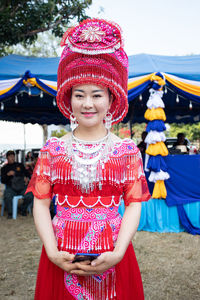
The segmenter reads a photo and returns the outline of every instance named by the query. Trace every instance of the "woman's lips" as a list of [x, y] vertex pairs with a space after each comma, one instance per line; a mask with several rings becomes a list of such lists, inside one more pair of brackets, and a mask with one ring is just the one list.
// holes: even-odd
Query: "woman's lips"
[[81, 114], [85, 115], [83, 116], [86, 117], [92, 117], [97, 113], [95, 112], [85, 112]]

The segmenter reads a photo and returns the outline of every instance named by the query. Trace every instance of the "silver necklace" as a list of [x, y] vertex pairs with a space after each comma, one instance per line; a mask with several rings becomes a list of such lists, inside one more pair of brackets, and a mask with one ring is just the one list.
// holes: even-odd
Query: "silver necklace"
[[106, 136], [96, 141], [86, 141], [79, 139], [72, 134], [66, 145], [67, 160], [69, 161], [72, 166], [71, 178], [76, 185], [80, 187], [82, 191], [87, 193], [93, 190], [98, 183], [99, 188], [100, 190], [102, 185], [104, 164], [108, 159], [108, 155], [112, 146], [112, 140], [111, 142], [110, 131]]
[[75, 142], [83, 144], [91, 144], [89, 145], [93, 144], [97, 144], [98, 142], [98, 144], [105, 141], [108, 137], [109, 135], [110, 137], [110, 131], [108, 131], [106, 135], [102, 138], [94, 141], [88, 141], [80, 139], [75, 136], [74, 137], [74, 132], [72, 132], [72, 138], [73, 138]]

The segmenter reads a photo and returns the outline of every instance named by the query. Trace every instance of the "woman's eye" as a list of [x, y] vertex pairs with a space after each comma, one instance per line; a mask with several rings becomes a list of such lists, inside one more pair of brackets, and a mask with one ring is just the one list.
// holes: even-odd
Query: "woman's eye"
[[75, 97], [78, 98], [82, 98], [83, 96], [79, 94], [76, 94]]
[[97, 94], [93, 96], [95, 97], [93, 98], [99, 98], [103, 96], [99, 94]]

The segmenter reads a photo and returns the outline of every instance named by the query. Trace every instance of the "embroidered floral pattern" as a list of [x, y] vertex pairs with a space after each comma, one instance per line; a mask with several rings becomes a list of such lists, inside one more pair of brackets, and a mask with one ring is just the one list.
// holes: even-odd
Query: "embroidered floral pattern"
[[[117, 158], [117, 157], [121, 157], [125, 155], [134, 155], [138, 153], [140, 151], [139, 150], [133, 141], [129, 139], [125, 139], [120, 142], [116, 142], [114, 148], [111, 153], [111, 154]], [[50, 139], [41, 150], [43, 152], [49, 151], [52, 156], [63, 155], [65, 154], [65, 142], [62, 140], [53, 137], [53, 138]], [[93, 146], [89, 145], [87, 146], [90, 148]], [[75, 143], [74, 146], [75, 147], [76, 147]]]
[[89, 26], [87, 29], [83, 30], [82, 31], [82, 32], [79, 37], [79, 40], [82, 41], [86, 41], [92, 43], [97, 42], [95, 41], [100, 42], [101, 42], [103, 37], [107, 34], [103, 31], [99, 29], [101, 28], [97, 27], [93, 27]]
[[85, 234], [84, 240], [83, 238], [79, 247], [78, 251], [83, 251], [84, 248], [84, 252], [89, 252], [92, 250], [90, 249], [95, 249], [95, 245], [104, 228], [105, 228], [106, 222], [100, 221], [96, 222], [92, 222], [92, 223], [88, 230], [86, 236]]
[[92, 299], [89, 293], [83, 287], [83, 286], [79, 283], [78, 278], [76, 275], [71, 275], [66, 272], [64, 274], [64, 279], [65, 285], [67, 289], [74, 298], [78, 300], [83, 300], [88, 299], [88, 300]]
[[[77, 252], [85, 252], [83, 253], [89, 252], [94, 249], [100, 236], [105, 228], [106, 224], [106, 222], [102, 221], [94, 221], [90, 225], [77, 250]], [[69, 274], [66, 271], [64, 276], [65, 284], [65, 285], [67, 289], [75, 299], [94, 299], [93, 297], [79, 281], [78, 276]], [[101, 285], [102, 281], [106, 279], [108, 275], [113, 275], [111, 274], [116, 272], [114, 266], [103, 273], [99, 275], [95, 275], [91, 276], [91, 280], [93, 280], [97, 282], [98, 283], [95, 283]], [[111, 289], [114, 290], [114, 282], [112, 282]], [[99, 289], [97, 285], [97, 293]], [[92, 285], [94, 286], [94, 282]], [[89, 211], [92, 212], [92, 210]], [[114, 226], [113, 229], [115, 229]], [[76, 211], [78, 210], [77, 208]], [[79, 211], [80, 213], [80, 208]]]
[[120, 48], [121, 44], [122, 44], [121, 31], [120, 27], [116, 24], [112, 22], [108, 22], [104, 20], [99, 19], [95, 19], [91, 20], [87, 19], [81, 23], [76, 27], [72, 28], [65, 33], [62, 40], [62, 46], [67, 45], [71, 50], [79, 52], [88, 52], [88, 55], [92, 50], [92, 54], [103, 53], [111, 53], [115, 52], [115, 50]]
[[57, 210], [57, 216], [61, 219], [72, 221], [80, 220], [83, 221], [97, 221], [95, 220], [102, 221], [108, 221], [118, 216], [118, 207], [111, 207], [107, 208], [101, 207], [96, 207], [91, 209], [85, 208], [75, 208], [65, 207], [58, 205]]
[[105, 208], [101, 207], [92, 209], [82, 208], [68, 208], [57, 205], [57, 215], [54, 217], [53, 222], [54, 231], [57, 239], [59, 249], [65, 251], [74, 252], [72, 253], [81, 252], [93, 252], [98, 253], [102, 251], [110, 250], [115, 242], [118, 234], [121, 222], [121, 218], [116, 207]]

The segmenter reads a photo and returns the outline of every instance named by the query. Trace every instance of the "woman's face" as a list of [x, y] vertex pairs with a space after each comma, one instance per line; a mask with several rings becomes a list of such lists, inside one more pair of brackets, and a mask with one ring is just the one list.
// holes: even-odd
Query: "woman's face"
[[103, 120], [109, 110], [112, 100], [112, 96], [110, 96], [108, 88], [102, 86], [91, 84], [84, 84], [82, 85], [77, 85], [72, 88], [72, 92], [71, 103], [73, 114], [76, 118], [80, 126], [89, 127], [97, 127], [103, 124]]

